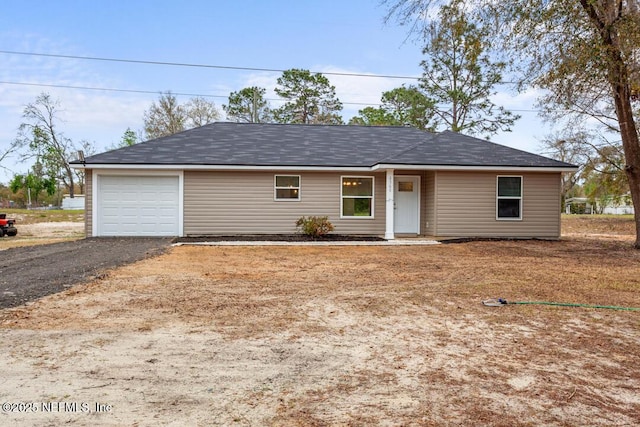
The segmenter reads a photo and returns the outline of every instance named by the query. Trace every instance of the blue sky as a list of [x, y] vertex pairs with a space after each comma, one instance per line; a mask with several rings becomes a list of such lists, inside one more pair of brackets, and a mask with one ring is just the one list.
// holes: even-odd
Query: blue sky
[[[377, 0], [326, 0], [319, 2], [295, 0], [269, 1], [247, 0], [228, 1], [74, 0], [4, 0], [0, 5], [0, 50], [39, 53], [275, 69], [303, 68], [315, 71], [410, 76], [420, 76], [421, 47], [407, 38], [406, 28], [382, 22], [386, 11]], [[24, 106], [44, 91], [59, 100], [63, 111], [60, 126], [65, 135], [76, 142], [87, 140], [93, 142], [99, 152], [118, 142], [128, 127], [137, 131], [143, 129], [143, 114], [162, 91], [206, 95], [221, 109], [229, 93], [253, 85], [268, 88], [268, 98], [275, 98], [273, 89], [281, 73], [151, 65], [42, 57], [0, 53], [0, 94], [0, 147], [7, 147], [16, 136]], [[496, 102], [523, 115], [513, 131], [492, 137], [495, 142], [534, 152], [539, 151], [539, 142], [550, 130], [532, 111], [536, 92], [516, 94], [501, 86]], [[378, 104], [382, 92], [415, 80], [337, 76], [327, 75], [344, 105], [345, 122], [367, 104]], [[15, 156], [2, 162], [0, 182], [7, 182], [13, 174], [26, 172], [30, 165], [18, 162]], [[151, 91], [146, 94], [16, 85], [9, 82]]]

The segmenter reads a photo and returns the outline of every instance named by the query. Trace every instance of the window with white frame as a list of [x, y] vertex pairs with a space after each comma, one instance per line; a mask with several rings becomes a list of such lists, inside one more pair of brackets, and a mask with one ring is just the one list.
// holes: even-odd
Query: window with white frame
[[374, 201], [373, 197], [374, 191], [374, 177], [344, 176], [341, 180], [341, 217], [366, 218], [373, 218], [374, 206]]
[[496, 218], [500, 220], [522, 220], [522, 196], [523, 180], [521, 176], [497, 176], [497, 191], [496, 214]]
[[300, 200], [300, 175], [275, 175], [274, 182], [274, 190], [275, 200], [280, 201], [296, 201]]

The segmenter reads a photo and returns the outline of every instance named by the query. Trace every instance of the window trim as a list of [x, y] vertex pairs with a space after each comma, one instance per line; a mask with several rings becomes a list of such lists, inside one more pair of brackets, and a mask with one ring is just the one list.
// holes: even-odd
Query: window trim
[[[497, 175], [496, 180], [496, 221], [523, 221], [523, 194], [524, 180], [522, 175]], [[499, 182], [500, 178], [520, 178], [520, 196], [499, 196]], [[499, 200], [519, 200], [519, 217], [499, 217]]]
[[[285, 174], [274, 174], [274, 201], [281, 202], [296, 202], [301, 201], [301, 175]], [[298, 180], [298, 187], [277, 187], [277, 177], [296, 177]], [[278, 198], [277, 193], [279, 189], [298, 189], [298, 198]]]
[[[340, 188], [340, 218], [343, 219], [370, 220], [375, 218], [375, 176], [357, 175], [342, 175], [339, 182]], [[371, 179], [371, 196], [345, 196], [343, 193], [343, 182], [345, 178], [349, 178], [362, 179], [362, 178]], [[345, 198], [356, 199], [360, 199], [367, 198], [371, 200], [371, 216], [345, 216], [343, 210], [344, 205], [343, 204]]]

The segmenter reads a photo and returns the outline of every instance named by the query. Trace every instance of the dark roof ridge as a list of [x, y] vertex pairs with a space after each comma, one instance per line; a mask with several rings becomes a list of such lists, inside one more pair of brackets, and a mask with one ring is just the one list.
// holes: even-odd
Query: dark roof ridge
[[247, 122], [219, 121], [203, 126], [218, 124], [250, 125], [279, 126], [322, 127], [338, 127], [361, 128], [370, 128], [411, 129], [420, 130], [411, 126], [395, 125], [371, 125], [349, 124], [334, 124], [312, 123], [269, 123]]

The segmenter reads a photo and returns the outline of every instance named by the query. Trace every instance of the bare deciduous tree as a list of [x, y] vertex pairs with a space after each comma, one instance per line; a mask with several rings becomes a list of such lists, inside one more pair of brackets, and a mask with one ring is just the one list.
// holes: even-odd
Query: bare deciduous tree
[[144, 127], [147, 139], [153, 139], [174, 134], [185, 130], [185, 126], [187, 121], [187, 113], [185, 107], [179, 104], [176, 97], [170, 91], [161, 94], [157, 103], [154, 101], [149, 109], [144, 114]]
[[214, 103], [207, 100], [201, 97], [196, 97], [190, 99], [185, 106], [188, 122], [186, 126], [190, 128], [203, 126], [214, 122], [220, 119], [220, 114]]
[[213, 122], [219, 119], [220, 115], [214, 103], [208, 101], [201, 97], [191, 98], [186, 104], [181, 105], [172, 93], [169, 91], [161, 94], [157, 102], [153, 102], [150, 108], [144, 114], [144, 128], [147, 139], [153, 139], [174, 134], [189, 129], [205, 125]]
[[29, 151], [24, 158], [36, 158], [43, 166], [49, 175], [62, 181], [69, 191], [70, 197], [74, 198], [74, 171], [70, 166], [68, 162], [75, 159], [76, 152], [73, 142], [58, 130], [60, 107], [59, 101], [52, 99], [49, 94], [43, 93], [34, 102], [27, 105], [24, 110], [23, 115], [24, 122], [19, 127], [16, 144], [21, 147], [28, 147]]

